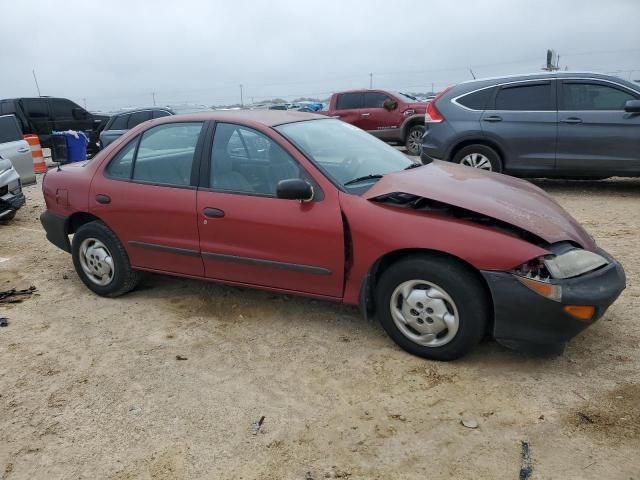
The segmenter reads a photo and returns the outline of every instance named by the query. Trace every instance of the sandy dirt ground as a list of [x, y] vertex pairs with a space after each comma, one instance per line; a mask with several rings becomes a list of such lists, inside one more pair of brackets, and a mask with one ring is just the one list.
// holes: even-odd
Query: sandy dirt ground
[[[561, 357], [543, 358], [515, 353], [486, 340], [470, 356], [452, 363], [435, 363], [413, 357], [396, 347], [377, 323], [365, 321], [354, 307], [149, 274], [139, 289], [119, 299], [98, 298], [83, 286], [73, 270], [70, 256], [47, 242], [37, 219], [44, 206], [39, 185], [27, 188], [28, 204], [12, 222], [0, 226], [0, 290], [36, 286], [39, 293], [19, 304], [0, 307], [0, 317], [9, 317], [9, 327], [0, 328], [0, 479], [324, 479], [518, 479], [521, 467], [521, 441], [530, 444], [531, 479], [640, 479], [640, 180], [615, 179], [597, 182], [537, 181], [587, 228], [601, 246], [622, 261], [628, 276], [628, 288], [600, 322], [574, 339]], [[260, 432], [252, 435], [252, 423], [265, 416]], [[460, 420], [476, 420], [478, 429], [465, 428]]]

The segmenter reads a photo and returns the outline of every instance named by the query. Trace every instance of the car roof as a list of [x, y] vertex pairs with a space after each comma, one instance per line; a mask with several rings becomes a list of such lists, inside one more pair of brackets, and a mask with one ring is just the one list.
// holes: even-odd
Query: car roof
[[289, 123], [318, 119], [328, 119], [328, 116], [291, 110], [235, 110], [233, 111], [217, 111], [192, 113], [160, 118], [161, 119], [154, 120], [154, 124], [175, 122], [178, 119], [182, 121], [216, 121], [248, 124], [259, 124], [264, 126], [271, 127]]
[[513, 81], [522, 80], [548, 79], [572, 77], [586, 77], [596, 79], [607, 79], [618, 78], [613, 76], [597, 72], [579, 71], [555, 71], [553, 72], [540, 72], [526, 73], [502, 76], [481, 78], [465, 81], [458, 84], [459, 85], [467, 85], [489, 83], [498, 83], [503, 80]]

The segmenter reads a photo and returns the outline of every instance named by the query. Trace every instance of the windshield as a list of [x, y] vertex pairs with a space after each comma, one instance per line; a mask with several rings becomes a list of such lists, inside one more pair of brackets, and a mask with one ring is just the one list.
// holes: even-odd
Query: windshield
[[407, 103], [415, 103], [420, 101], [415, 97], [411, 95], [405, 93], [399, 92], [393, 92], [394, 95], [398, 97], [402, 100]]
[[359, 194], [366, 190], [382, 176], [388, 173], [402, 170], [415, 164], [407, 156], [361, 129], [336, 119], [325, 119], [299, 122], [281, 125], [276, 128], [299, 148], [331, 179], [346, 191]]

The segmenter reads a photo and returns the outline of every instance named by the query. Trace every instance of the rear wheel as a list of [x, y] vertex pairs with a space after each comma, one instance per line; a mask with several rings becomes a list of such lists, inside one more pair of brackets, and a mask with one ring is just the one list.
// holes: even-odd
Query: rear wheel
[[384, 271], [377, 285], [376, 298], [377, 309], [383, 328], [398, 345], [410, 353], [429, 359], [446, 361], [458, 358], [466, 354], [482, 339], [489, 316], [489, 307], [483, 287], [475, 273], [463, 264], [445, 258], [426, 256], [411, 256], [397, 262]]
[[463, 148], [454, 156], [452, 161], [459, 164], [488, 171], [502, 172], [503, 166], [500, 157], [495, 150], [485, 145], [479, 144], [473, 144]]
[[98, 221], [92, 221], [80, 227], [74, 235], [72, 245], [72, 254], [75, 270], [85, 285], [98, 295], [109, 297], [116, 297], [128, 292], [137, 286], [141, 276], [139, 272], [131, 268], [127, 253], [122, 245], [113, 232], [105, 225]]
[[405, 141], [405, 145], [408, 155], [415, 156], [420, 156], [422, 149], [422, 138], [426, 128], [422, 125], [414, 125], [408, 130]]
[[13, 220], [15, 217], [17, 212], [15, 211], [12, 212], [6, 215], [0, 219], [0, 221], [5, 222], [7, 222]]

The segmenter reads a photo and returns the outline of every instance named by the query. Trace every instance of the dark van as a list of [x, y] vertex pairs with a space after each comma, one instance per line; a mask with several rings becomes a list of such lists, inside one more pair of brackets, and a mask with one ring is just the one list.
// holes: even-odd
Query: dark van
[[90, 142], [87, 148], [89, 154], [97, 153], [98, 147], [96, 142], [97, 138], [93, 133], [95, 121], [93, 115], [72, 101], [64, 98], [42, 97], [4, 99], [0, 100], [0, 115], [13, 114], [20, 125], [23, 134], [37, 134], [43, 148], [51, 148], [51, 142], [50, 138], [52, 131], [58, 131], [73, 130], [87, 132]]

